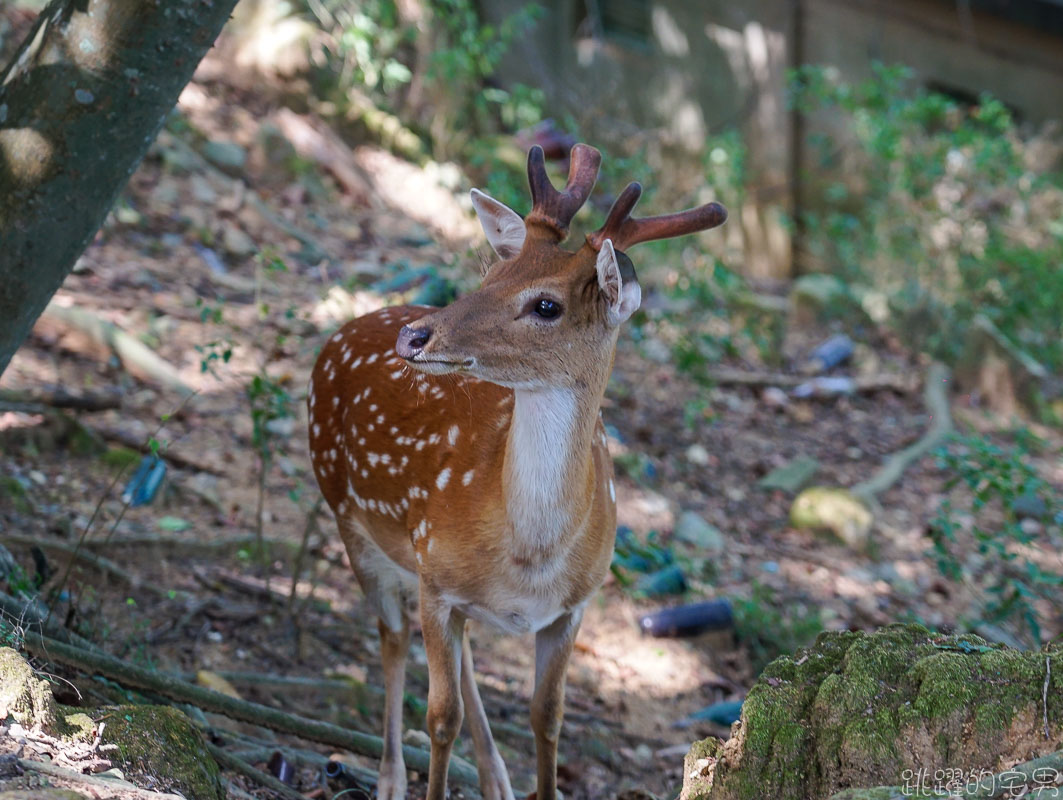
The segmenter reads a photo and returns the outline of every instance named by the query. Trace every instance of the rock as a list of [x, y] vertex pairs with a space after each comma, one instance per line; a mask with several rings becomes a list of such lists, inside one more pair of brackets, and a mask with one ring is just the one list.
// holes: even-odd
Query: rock
[[1015, 498], [1011, 505], [1011, 509], [1017, 516], [1026, 518], [1037, 519], [1043, 519], [1047, 513], [1048, 509], [1046, 503], [1043, 499], [1033, 492], [1027, 492]]
[[31, 789], [0, 792], [0, 800], [88, 800], [87, 796], [68, 789], [62, 789], [51, 787], [40, 787]]
[[235, 142], [222, 140], [218, 141], [213, 140], [208, 142], [203, 146], [202, 153], [205, 159], [223, 171], [232, 174], [239, 174], [247, 163], [247, 151], [242, 146]]
[[706, 554], [718, 554], [724, 550], [724, 537], [720, 530], [709, 523], [696, 513], [687, 511], [681, 514], [675, 525], [674, 534], [676, 538], [694, 547], [700, 552]]
[[[900, 784], [908, 772], [967, 774], [984, 769], [994, 771], [1056, 750], [1063, 730], [1063, 647], [1028, 653], [989, 645], [977, 635], [945, 636], [916, 625], [891, 625], [873, 633], [829, 632], [820, 635], [813, 646], [770, 663], [750, 690], [731, 738], [719, 752], [711, 788], [711, 800], [747, 800], [774, 797], [802, 800], [825, 798], [842, 789]], [[1046, 709], [1042, 694], [1046, 674], [1050, 674]], [[1046, 740], [1043, 728], [1046, 715], [1050, 731]]]
[[708, 466], [711, 460], [710, 455], [705, 447], [700, 444], [695, 443], [686, 450], [685, 455], [688, 462], [697, 466]]
[[799, 456], [786, 464], [771, 471], [757, 483], [761, 488], [772, 490], [777, 489], [795, 494], [814, 477], [820, 466], [816, 459], [806, 456]]
[[801, 530], [828, 531], [835, 535], [839, 540], [855, 550], [861, 551], [866, 548], [873, 520], [873, 516], [863, 502], [846, 489], [825, 487], [811, 487], [800, 493], [791, 505], [790, 518], [791, 526]]
[[137, 783], [140, 776], [150, 785], [158, 785], [167, 790], [176, 790], [188, 797], [200, 800], [219, 800], [224, 796], [219, 779], [218, 767], [205, 745], [202, 736], [183, 712], [169, 706], [126, 705], [93, 709], [93, 716], [106, 723], [102, 735], [102, 742], [119, 745], [109, 756], [118, 762], [127, 775]]
[[789, 402], [789, 398], [786, 392], [781, 388], [774, 386], [764, 387], [764, 389], [761, 394], [761, 399], [764, 405], [773, 408], [785, 408]]
[[244, 258], [252, 255], [259, 249], [253, 239], [239, 227], [233, 224], [224, 224], [222, 234], [222, 245], [225, 251], [236, 258]]
[[13, 648], [0, 648], [0, 722], [9, 717], [28, 729], [39, 726], [46, 731], [55, 733], [57, 725], [57, 707], [48, 682], [38, 678], [26, 660]]

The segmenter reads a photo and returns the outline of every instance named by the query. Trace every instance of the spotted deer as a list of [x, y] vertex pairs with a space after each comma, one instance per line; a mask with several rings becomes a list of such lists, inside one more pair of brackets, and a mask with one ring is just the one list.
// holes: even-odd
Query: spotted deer
[[498, 260], [487, 270], [480, 289], [440, 309], [408, 305], [384, 309], [349, 321], [323, 347], [312, 374], [308, 398], [312, 469], [336, 520], [359, 583], [378, 620], [386, 698], [378, 796], [384, 800], [405, 798], [407, 778], [401, 748], [403, 692], [412, 600], [417, 599], [429, 676], [426, 726], [431, 742], [427, 800], [444, 799], [449, 758], [464, 717], [468, 719], [483, 796], [489, 800], [512, 800], [513, 793], [475, 683], [466, 623], [470, 618], [510, 634], [535, 633], [535, 682], [529, 714], [537, 751], [537, 798], [556, 798], [556, 759], [567, 666], [586, 602], [607, 574], [615, 538], [615, 487], [600, 407], [614, 358], [619, 327], [640, 305], [641, 291], [626, 250], [637, 243], [681, 235], [721, 225], [727, 212], [717, 203], [662, 217], [635, 219], [630, 216], [642, 189], [632, 182], [617, 199], [603, 224], [574, 252], [562, 247], [571, 221], [593, 190], [602, 156], [581, 143], [572, 149], [567, 185], [559, 193], [546, 174], [542, 148], [530, 149], [528, 170], [533, 206], [526, 218], [476, 189], [471, 201]]

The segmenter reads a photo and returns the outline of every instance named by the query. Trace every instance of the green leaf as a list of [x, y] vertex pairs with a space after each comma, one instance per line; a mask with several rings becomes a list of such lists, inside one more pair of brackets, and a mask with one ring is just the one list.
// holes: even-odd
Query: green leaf
[[164, 516], [157, 521], [157, 524], [160, 529], [171, 532], [180, 532], [191, 528], [191, 523], [181, 518], [172, 516]]

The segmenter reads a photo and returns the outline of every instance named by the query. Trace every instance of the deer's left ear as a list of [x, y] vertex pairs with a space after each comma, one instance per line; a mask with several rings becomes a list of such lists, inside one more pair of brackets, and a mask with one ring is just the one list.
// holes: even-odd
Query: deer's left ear
[[633, 277], [626, 281], [622, 277], [620, 265], [611, 239], [605, 239], [598, 253], [596, 264], [598, 281], [606, 307], [607, 321], [612, 325], [618, 325], [628, 319], [639, 308], [641, 301], [641, 290], [637, 281]]
[[520, 252], [526, 235], [524, 220], [515, 212], [507, 206], [475, 188], [471, 192], [471, 200], [486, 236], [493, 249], [503, 259], [515, 258]]

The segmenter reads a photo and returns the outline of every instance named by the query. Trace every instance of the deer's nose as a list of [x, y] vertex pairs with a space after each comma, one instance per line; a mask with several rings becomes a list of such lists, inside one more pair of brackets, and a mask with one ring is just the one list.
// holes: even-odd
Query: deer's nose
[[413, 328], [409, 326], [404, 326], [399, 333], [395, 347], [396, 354], [405, 359], [412, 359], [422, 352], [432, 335], [431, 329], [427, 327]]

